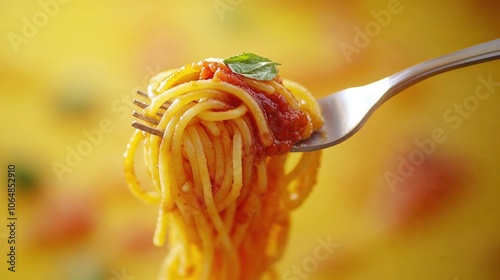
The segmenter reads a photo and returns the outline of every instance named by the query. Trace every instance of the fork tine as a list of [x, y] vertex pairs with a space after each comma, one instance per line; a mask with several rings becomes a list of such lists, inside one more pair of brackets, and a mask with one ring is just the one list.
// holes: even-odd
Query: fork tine
[[153, 128], [143, 124], [136, 121], [133, 121], [132, 124], [133, 127], [137, 129], [141, 130], [147, 133], [161, 137], [163, 137], [164, 132]]
[[[147, 123], [146, 125], [142, 123], [137, 121], [132, 121], [132, 126], [137, 129], [141, 130], [147, 133], [161, 137], [163, 137], [164, 132], [147, 125], [148, 123], [155, 126], [159, 124], [159, 120], [145, 115], [138, 112], [134, 110], [132, 114], [134, 117]], [[149, 105], [148, 103], [135, 99], [134, 99], [132, 103], [142, 109], [146, 109]], [[137, 94], [142, 97], [150, 101], [148, 95], [140, 90], [137, 90]], [[165, 103], [159, 108], [166, 110], [168, 109], [170, 105], [169, 103]], [[157, 116], [162, 117], [164, 112], [160, 111], [156, 113]]]
[[141, 108], [142, 109], [144, 109], [149, 106], [149, 105], [143, 102], [136, 99], [134, 99], [133, 102], [133, 104]]
[[[138, 106], [139, 107], [143, 109], [149, 106], [150, 105], [146, 103], [136, 99], [134, 99], [133, 102], [133, 104]], [[162, 109], [168, 110], [167, 109], [169, 108], [170, 104], [171, 103], [166, 103], [159, 107]]]
[[[141, 101], [134, 99], [133, 102], [133, 104], [137, 106], [142, 109], [144, 109], [149, 106], [149, 105]], [[156, 115], [160, 117], [164, 116], [163, 115], [163, 113], [161, 112], [157, 112]], [[164, 106], [163, 106], [159, 108], [164, 108]]]
[[158, 125], [159, 123], [160, 122], [156, 119], [143, 115], [138, 112], [134, 110], [132, 115], [137, 118], [142, 120], [146, 122], [154, 125]]
[[146, 97], [148, 97], [146, 93], [143, 92], [139, 89], [138, 88], [136, 92], [140, 95]]

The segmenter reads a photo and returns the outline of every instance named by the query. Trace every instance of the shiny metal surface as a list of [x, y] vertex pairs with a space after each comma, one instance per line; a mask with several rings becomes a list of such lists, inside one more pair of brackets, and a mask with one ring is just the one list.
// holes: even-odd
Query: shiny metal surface
[[293, 148], [292, 152], [307, 152], [327, 148], [343, 142], [359, 130], [373, 112], [391, 97], [418, 82], [430, 77], [447, 71], [500, 58], [500, 38], [477, 45], [426, 61], [401, 71], [395, 74], [364, 86], [349, 88], [330, 95], [318, 100], [325, 120], [323, 127], [310, 138], [296, 144]]

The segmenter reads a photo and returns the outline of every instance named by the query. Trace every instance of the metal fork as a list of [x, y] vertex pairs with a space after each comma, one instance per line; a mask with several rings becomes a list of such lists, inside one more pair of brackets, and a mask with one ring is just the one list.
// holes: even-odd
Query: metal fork
[[443, 72], [500, 58], [500, 39], [487, 42], [477, 45], [417, 64], [383, 79], [363, 86], [345, 89], [318, 100], [325, 122], [322, 128], [313, 134], [311, 138], [299, 142], [292, 148], [292, 152], [307, 152], [327, 148], [345, 141], [359, 130], [373, 112], [391, 97], [420, 81]]
[[[161, 137], [163, 138], [164, 132], [155, 128], [159, 123], [159, 118], [163, 117], [162, 111], [157, 112], [158, 119], [144, 115], [139, 112], [134, 110], [132, 115], [143, 122], [133, 121], [132, 126], [147, 133]], [[148, 101], [144, 102], [136, 99], [133, 100], [133, 104], [142, 109], [144, 109], [149, 106], [150, 100], [147, 94], [139, 90], [137, 90], [138, 95]], [[169, 104], [164, 104], [160, 107], [164, 110], [168, 109]]]
[[[325, 122], [321, 129], [313, 134], [311, 138], [299, 142], [292, 148], [292, 152], [307, 152], [327, 148], [337, 144], [347, 139], [359, 130], [373, 112], [391, 97], [412, 85], [418, 82], [437, 74], [462, 67], [500, 58], [500, 38], [492, 41], [481, 44], [424, 62], [408, 68], [393, 75], [367, 85], [343, 90], [318, 100]], [[158, 119], [146, 116], [134, 110], [133, 115], [142, 122], [133, 121], [132, 126], [148, 133], [162, 137], [164, 132], [155, 128], [158, 123]], [[133, 103], [144, 110], [149, 104], [135, 99]], [[149, 100], [147, 94], [138, 91], [139, 95]], [[164, 104], [162, 109], [167, 109], [169, 104]], [[160, 111], [158, 117], [163, 116]]]

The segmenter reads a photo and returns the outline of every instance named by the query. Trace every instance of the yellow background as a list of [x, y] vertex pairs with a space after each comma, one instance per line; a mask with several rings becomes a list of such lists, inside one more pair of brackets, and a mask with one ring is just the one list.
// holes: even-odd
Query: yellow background
[[[145, 86], [147, 79], [159, 71], [210, 57], [227, 57], [244, 51], [253, 52], [281, 63], [281, 76], [300, 82], [320, 97], [348, 87], [366, 84], [428, 59], [500, 37], [499, 5], [497, 1], [385, 1], [271, 1], [257, 0], [117, 1], [22, 1], [4, 0], [0, 12], [0, 183], [0, 279], [47, 279], [94, 280], [154, 279], [165, 250], [150, 245], [157, 209], [133, 198], [126, 188], [122, 172], [123, 151], [132, 131], [130, 102], [136, 89]], [[278, 266], [283, 279], [422, 279], [451, 280], [500, 278], [500, 152], [499, 144], [500, 61], [493, 61], [443, 74], [420, 83], [391, 99], [373, 115], [360, 132], [347, 141], [324, 152], [318, 182], [308, 200], [295, 212], [288, 247]], [[16, 217], [16, 273], [8, 272], [7, 167], [9, 163], [15, 164], [18, 182]], [[474, 96], [482, 78], [495, 81], [488, 91], [482, 86], [483, 101]], [[315, 252], [328, 240], [338, 246], [319, 259]], [[423, 152], [417, 143], [427, 143], [430, 152], [418, 161], [418, 154]], [[402, 165], [411, 157], [418, 162], [412, 167]], [[356, 47], [355, 53], [346, 53], [341, 46]], [[431, 140], [436, 129], [445, 135]], [[77, 157], [69, 151], [79, 150], [85, 152]], [[464, 106], [466, 111], [460, 115], [456, 106]], [[402, 176], [396, 181], [386, 178], [393, 175]]]

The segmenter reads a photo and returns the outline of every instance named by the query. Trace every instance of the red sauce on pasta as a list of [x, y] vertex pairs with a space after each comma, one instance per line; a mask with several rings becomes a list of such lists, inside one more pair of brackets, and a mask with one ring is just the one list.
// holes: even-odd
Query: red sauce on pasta
[[[307, 116], [303, 111], [292, 108], [286, 101], [282, 95], [276, 92], [271, 94], [262, 91], [247, 84], [240, 75], [233, 72], [226, 65], [221, 63], [204, 61], [200, 66], [202, 67], [199, 79], [217, 79], [234, 85], [244, 89], [256, 100], [259, 106], [263, 111], [267, 122], [273, 134], [273, 141], [272, 145], [266, 147], [261, 142], [255, 130], [254, 133], [254, 151], [251, 152], [259, 159], [271, 156], [284, 154], [290, 151], [294, 144], [298, 142], [308, 122]], [[281, 79], [277, 76], [274, 80], [281, 84]], [[234, 104], [235, 107], [240, 104]]]

